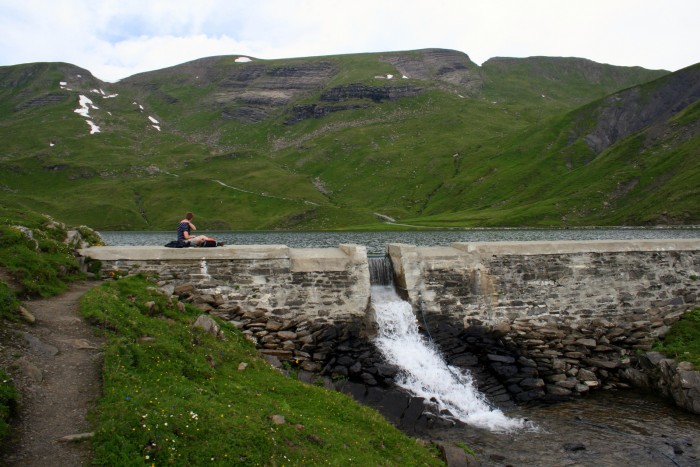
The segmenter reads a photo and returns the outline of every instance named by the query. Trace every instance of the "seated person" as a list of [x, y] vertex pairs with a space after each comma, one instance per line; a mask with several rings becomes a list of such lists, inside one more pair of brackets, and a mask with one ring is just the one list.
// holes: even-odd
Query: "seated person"
[[194, 218], [193, 213], [188, 212], [183, 220], [180, 221], [177, 232], [177, 239], [178, 243], [188, 246], [199, 246], [207, 240], [207, 237], [203, 235], [197, 236], [192, 236], [189, 232], [197, 229], [191, 221]]

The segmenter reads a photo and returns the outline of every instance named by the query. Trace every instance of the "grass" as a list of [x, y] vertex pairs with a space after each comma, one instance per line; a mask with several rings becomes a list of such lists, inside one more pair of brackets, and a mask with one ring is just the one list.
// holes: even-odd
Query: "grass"
[[664, 353], [666, 355], [679, 361], [684, 361], [692, 363], [696, 368], [700, 368], [700, 308], [697, 308], [686, 314], [672, 326], [671, 330], [658, 342], [654, 345], [654, 350]]
[[16, 415], [18, 407], [18, 394], [8, 374], [2, 369], [0, 369], [0, 443], [10, 435], [11, 431], [10, 420]]
[[[188, 305], [185, 312], [180, 312], [171, 299], [154, 290], [153, 283], [143, 276], [133, 276], [104, 284], [85, 294], [80, 304], [84, 317], [108, 336], [104, 362], [104, 389], [95, 414], [97, 428], [93, 443], [95, 465], [199, 465], [203, 464], [224, 465], [441, 465], [436, 450], [402, 434], [372, 409], [359, 405], [343, 394], [298, 382], [273, 369], [259, 357], [254, 347], [237, 329], [221, 322], [225, 340], [217, 339], [191, 325], [200, 313]], [[284, 416], [284, 423], [273, 422], [274, 415]], [[241, 363], [248, 364], [244, 370], [238, 369]], [[154, 307], [145, 304], [150, 301], [156, 302]]]
[[[73, 254], [70, 246], [64, 242], [67, 235], [67, 227], [48, 216], [29, 210], [14, 209], [0, 206], [0, 268], [3, 278], [0, 282], [0, 317], [7, 319], [17, 319], [16, 311], [20, 303], [19, 298], [33, 296], [53, 296], [65, 290], [70, 282], [83, 278], [77, 258]], [[79, 230], [84, 237], [95, 243], [99, 240], [88, 227], [80, 227]]]

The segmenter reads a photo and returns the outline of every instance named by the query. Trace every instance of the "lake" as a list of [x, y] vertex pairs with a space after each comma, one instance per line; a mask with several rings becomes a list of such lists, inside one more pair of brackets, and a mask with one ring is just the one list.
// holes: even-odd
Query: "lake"
[[[690, 238], [700, 238], [700, 228], [685, 227], [681, 228], [656, 228], [620, 227], [611, 228], [540, 229], [532, 228], [435, 230], [423, 231], [225, 231], [197, 231], [197, 234], [205, 234], [229, 245], [274, 244], [286, 245], [293, 248], [310, 248], [335, 247], [343, 243], [365, 245], [369, 255], [383, 255], [386, 251], [386, 245], [390, 243], [405, 243], [420, 246], [446, 246], [453, 242], [537, 241], [577, 240], [673, 239]], [[171, 231], [100, 231], [105, 244], [113, 246], [154, 245], [163, 245], [176, 238], [175, 230]]]

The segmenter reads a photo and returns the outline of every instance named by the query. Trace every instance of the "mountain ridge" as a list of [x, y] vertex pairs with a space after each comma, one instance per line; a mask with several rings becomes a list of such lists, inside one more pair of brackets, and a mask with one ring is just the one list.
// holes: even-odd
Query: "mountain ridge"
[[[673, 223], [698, 223], [698, 209], [685, 203], [678, 213], [657, 207], [656, 212], [622, 217], [608, 209], [585, 207], [595, 195], [580, 180], [572, 185], [581, 187], [578, 208], [564, 198], [553, 200], [559, 180], [594, 161], [641, 132], [657, 132], [696, 103], [698, 77], [693, 67], [673, 73], [601, 64], [573, 57], [492, 58], [479, 67], [462, 52], [439, 49], [270, 60], [235, 55], [203, 58], [169, 68], [134, 75], [116, 83], [103, 83], [85, 70], [69, 64], [35, 64], [0, 67], [0, 160], [0, 203], [36, 207], [60, 214], [66, 221], [107, 229], [166, 229], [185, 210], [194, 210], [207, 228], [268, 228], [317, 229], [345, 227], [387, 228], [386, 217], [425, 226], [647, 224], [663, 220]], [[644, 96], [657, 92], [653, 124], [607, 116], [606, 110], [633, 95]], [[686, 140], [674, 139], [696, 161], [697, 134], [694, 117], [682, 123]], [[619, 208], [624, 199], [618, 187], [606, 185], [603, 189]], [[76, 114], [78, 95], [95, 101], [87, 106], [87, 118]], [[629, 170], [616, 164], [607, 179]], [[79, 195], [89, 189], [90, 197]]]

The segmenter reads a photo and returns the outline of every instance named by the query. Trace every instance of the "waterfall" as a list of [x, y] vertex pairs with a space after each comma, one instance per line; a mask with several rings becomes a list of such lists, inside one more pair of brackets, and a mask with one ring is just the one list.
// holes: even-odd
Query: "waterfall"
[[391, 260], [388, 256], [374, 257], [370, 256], [368, 259], [368, 263], [370, 274], [370, 284], [387, 286], [393, 284], [393, 270]]
[[420, 334], [411, 305], [400, 299], [392, 287], [373, 285], [372, 290], [372, 302], [378, 326], [378, 334], [375, 343], [387, 361], [401, 369], [397, 377], [397, 384], [416, 396], [436, 402], [440, 410], [446, 409], [455, 417], [467, 424], [495, 431], [508, 431], [526, 427], [526, 421], [507, 417], [498, 409], [492, 408], [481, 393], [476, 389], [469, 372], [447, 364], [437, 349]]

